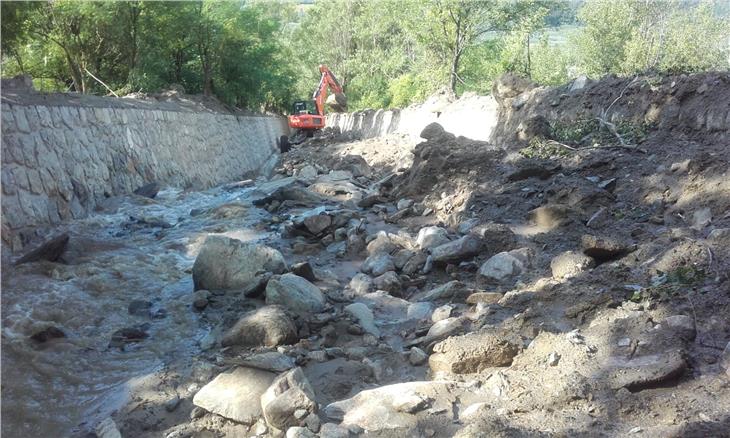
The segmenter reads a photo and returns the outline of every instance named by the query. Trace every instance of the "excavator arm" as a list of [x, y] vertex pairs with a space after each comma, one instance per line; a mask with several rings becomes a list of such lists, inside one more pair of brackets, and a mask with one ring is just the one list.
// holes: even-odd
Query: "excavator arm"
[[[318, 114], [324, 116], [325, 112], [325, 104], [329, 105], [335, 112], [342, 112], [347, 110], [347, 101], [340, 83], [326, 65], [320, 65], [319, 68], [321, 75], [320, 83], [314, 93], [313, 96]], [[328, 89], [332, 89], [333, 95], [328, 97]]]

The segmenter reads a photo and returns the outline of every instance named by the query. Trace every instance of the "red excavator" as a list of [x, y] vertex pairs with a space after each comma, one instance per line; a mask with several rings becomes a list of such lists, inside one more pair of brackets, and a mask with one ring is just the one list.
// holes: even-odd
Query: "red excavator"
[[[307, 137], [312, 137], [315, 131], [325, 127], [325, 104], [335, 111], [340, 113], [347, 110], [347, 100], [341, 86], [336, 78], [326, 65], [319, 65], [321, 76], [319, 84], [313, 95], [312, 101], [300, 101], [294, 102], [291, 114], [288, 118], [289, 127], [295, 131], [291, 137], [284, 135], [280, 137], [279, 145], [282, 153], [289, 151], [292, 145], [301, 144]], [[333, 94], [328, 97], [328, 89], [332, 90]]]

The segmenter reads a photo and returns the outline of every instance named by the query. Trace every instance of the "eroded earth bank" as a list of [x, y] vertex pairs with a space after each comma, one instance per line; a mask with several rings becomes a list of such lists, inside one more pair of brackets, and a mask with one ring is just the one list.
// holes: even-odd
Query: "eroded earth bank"
[[282, 156], [273, 178], [233, 182], [201, 192], [167, 187], [138, 195], [112, 196], [99, 204], [93, 216], [59, 225], [52, 233], [63, 237], [3, 271], [3, 436], [192, 437], [315, 437], [729, 436], [730, 422], [730, 193], [728, 141], [730, 82], [726, 74], [576, 84], [542, 90], [508, 77], [494, 87], [501, 118], [492, 143], [454, 136], [435, 123], [424, 127], [418, 144], [402, 134], [358, 140], [358, 133], [329, 130]]

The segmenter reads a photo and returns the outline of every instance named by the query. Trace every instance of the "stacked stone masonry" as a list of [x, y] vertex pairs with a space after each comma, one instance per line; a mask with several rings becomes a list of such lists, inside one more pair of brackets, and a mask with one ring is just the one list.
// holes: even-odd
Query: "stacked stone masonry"
[[128, 193], [145, 184], [154, 181], [179, 187], [206, 188], [259, 172], [276, 159], [276, 138], [287, 130], [285, 120], [277, 117], [247, 116], [196, 111], [126, 107], [22, 105], [2, 102], [2, 214], [3, 240], [7, 243], [17, 238], [15, 231], [44, 225], [57, 224], [69, 219], [84, 217], [92, 211], [99, 201], [109, 196]]

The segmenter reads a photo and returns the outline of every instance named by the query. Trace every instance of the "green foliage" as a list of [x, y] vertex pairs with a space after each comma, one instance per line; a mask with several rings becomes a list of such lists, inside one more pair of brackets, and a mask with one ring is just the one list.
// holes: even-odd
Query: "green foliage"
[[[596, 118], [583, 118], [570, 123], [554, 122], [550, 124], [551, 132], [551, 138], [562, 143], [570, 145], [579, 146], [585, 144], [591, 145], [596, 144], [603, 145], [617, 143], [616, 135], [608, 129]], [[629, 144], [638, 144], [645, 140], [651, 127], [646, 124], [639, 124], [623, 119], [613, 122], [617, 133]]]
[[547, 159], [564, 156], [568, 155], [569, 151], [553, 141], [542, 137], [533, 137], [530, 141], [527, 147], [520, 150], [519, 153], [526, 158], [536, 159]]
[[[584, 0], [318, 0], [314, 2], [279, 0], [182, 1], [178, 2], [134, 1], [118, 2], [57, 0], [41, 2], [2, 2], [2, 72], [5, 77], [29, 72], [40, 89], [107, 94], [107, 89], [91, 77], [92, 73], [117, 92], [157, 92], [179, 83], [187, 92], [214, 95], [228, 104], [254, 109], [285, 110], [293, 100], [310, 98], [319, 80], [318, 64], [327, 64], [343, 84], [352, 109], [400, 107], [425, 100], [431, 93], [446, 88], [458, 94], [467, 92], [490, 93], [493, 79], [510, 70], [541, 84], [560, 84], [580, 74], [598, 76], [606, 74], [633, 75], [639, 72], [672, 73], [728, 69], [730, 30], [726, 3], [709, 0]], [[618, 126], [619, 131], [639, 140], [643, 127]]]
[[609, 73], [616, 73], [626, 75], [650, 71], [669, 73], [690, 72], [728, 68], [730, 21], [714, 14], [711, 2], [703, 2], [693, 5], [675, 0], [650, 0], [646, 1], [622, 0], [608, 1], [592, 0], [586, 2], [577, 15], [584, 26], [570, 43], [578, 55], [578, 67], [588, 75], [597, 76]]

